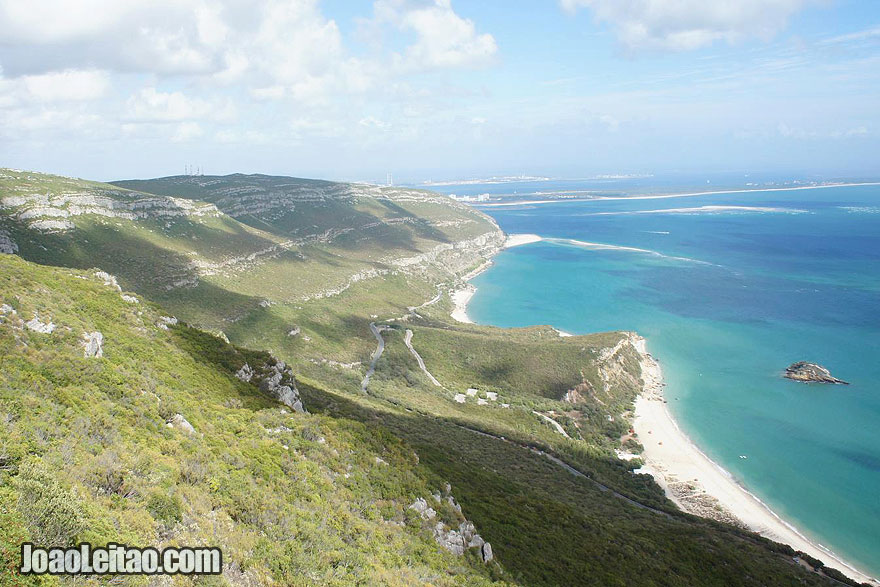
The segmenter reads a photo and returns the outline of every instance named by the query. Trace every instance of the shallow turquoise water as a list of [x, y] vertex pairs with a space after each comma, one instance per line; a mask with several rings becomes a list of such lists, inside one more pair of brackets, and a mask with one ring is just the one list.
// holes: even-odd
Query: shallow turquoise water
[[[668, 199], [604, 200], [483, 209], [496, 218], [506, 232], [634, 247], [651, 251], [597, 250], [561, 240], [521, 246], [498, 254], [493, 267], [473, 280], [478, 289], [467, 311], [476, 322], [507, 326], [547, 324], [575, 333], [625, 329], [642, 333], [664, 368], [670, 409], [695, 442], [777, 512], [814, 539], [875, 575], [880, 569], [880, 186], [862, 186], [780, 192], [757, 192]], [[801, 359], [822, 363], [851, 386], [806, 385], [782, 379], [781, 373], [788, 364]], [[736, 205], [775, 209], [771, 211], [721, 210], [656, 213], [660, 210]]]

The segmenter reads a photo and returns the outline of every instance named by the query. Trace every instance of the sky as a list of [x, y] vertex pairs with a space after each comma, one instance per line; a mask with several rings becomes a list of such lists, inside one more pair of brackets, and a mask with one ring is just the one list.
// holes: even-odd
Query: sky
[[574, 178], [604, 174], [688, 172], [773, 172], [826, 177], [880, 177], [880, 2], [869, 0], [332, 0], [0, 0], [0, 165], [101, 180], [175, 175], [194, 165], [208, 174], [255, 172], [345, 180], [384, 181], [389, 172], [398, 181], [411, 182], [522, 174]]

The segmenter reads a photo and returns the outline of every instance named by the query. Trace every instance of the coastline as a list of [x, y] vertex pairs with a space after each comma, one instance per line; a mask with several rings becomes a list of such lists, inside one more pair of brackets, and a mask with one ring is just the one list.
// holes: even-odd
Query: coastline
[[732, 475], [712, 460], [695, 445], [677, 425], [663, 397], [663, 378], [660, 364], [647, 352], [645, 338], [634, 337], [634, 346], [641, 356], [643, 391], [636, 400], [633, 428], [645, 451], [641, 456], [644, 465], [641, 472], [651, 474], [667, 495], [680, 509], [689, 513], [741, 525], [767, 538], [790, 546], [811, 556], [861, 582], [880, 585], [876, 579], [859, 570], [828, 549], [812, 541], [770, 509], [767, 505], [737, 482]]
[[[463, 285], [450, 291], [450, 297], [453, 305], [453, 309], [451, 313], [452, 318], [461, 323], [475, 323], [467, 316], [467, 306], [470, 300], [476, 292], [476, 287], [467, 282], [486, 270], [492, 265], [492, 259], [487, 259], [483, 264], [462, 277]], [[513, 235], [507, 235], [501, 250], [513, 247], [541, 241], [544, 239], [538, 235], [532, 234], [511, 234]], [[561, 333], [560, 336], [571, 336], [567, 333]]]
[[[741, 526], [772, 540], [788, 545], [815, 558], [860, 582], [880, 587], [880, 581], [855, 567], [828, 549], [808, 538], [735, 480], [733, 476], [701, 451], [678, 426], [667, 406], [663, 394], [664, 383], [661, 366], [647, 350], [645, 338], [633, 334], [632, 343], [639, 354], [644, 386], [635, 403], [633, 428], [644, 449], [641, 458], [644, 464], [640, 472], [651, 474], [670, 500], [685, 512]], [[474, 323], [467, 314], [467, 306], [477, 288], [467, 282], [492, 266], [492, 259], [488, 260], [463, 277], [463, 285], [449, 292], [453, 303], [452, 318], [463, 323]], [[508, 235], [502, 249], [543, 241], [542, 237], [532, 234]], [[556, 329], [561, 337], [572, 335]]]
[[550, 204], [554, 203], [569, 202], [607, 201], [618, 200], [647, 200], [727, 194], [734, 194], [754, 192], [771, 192], [822, 189], [841, 187], [874, 186], [880, 185], [880, 182], [864, 182], [862, 183], [845, 183], [787, 187], [765, 188], [707, 191], [670, 194], [652, 194], [632, 196], [601, 196], [586, 198], [562, 198], [535, 200], [528, 200], [509, 202], [498, 202], [476, 203], [477, 208], [509, 207], [525, 205]]

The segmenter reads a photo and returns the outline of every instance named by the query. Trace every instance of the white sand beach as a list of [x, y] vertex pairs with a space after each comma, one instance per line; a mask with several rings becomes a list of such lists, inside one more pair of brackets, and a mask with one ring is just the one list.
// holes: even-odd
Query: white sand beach
[[787, 544], [820, 560], [859, 581], [879, 585], [877, 580], [859, 571], [827, 549], [811, 541], [795, 528], [783, 520], [755, 496], [739, 485], [731, 475], [701, 452], [678, 427], [663, 398], [663, 380], [660, 366], [646, 350], [644, 339], [638, 338], [635, 344], [642, 356], [642, 372], [645, 385], [642, 395], [637, 399], [633, 426], [639, 441], [644, 447], [643, 459], [645, 472], [650, 473], [665, 491], [668, 497], [682, 509], [691, 513], [728, 521], [736, 521], [770, 539]]
[[509, 248], [541, 241], [544, 239], [540, 236], [535, 234], [514, 234], [508, 235], [503, 248]]
[[467, 304], [476, 291], [475, 287], [467, 283], [463, 288], [456, 290], [451, 293], [451, 298], [454, 305], [454, 308], [451, 314], [452, 318], [463, 323], [474, 323], [469, 318], [467, 314]]
[[880, 182], [859, 182], [857, 183], [833, 183], [816, 185], [781, 187], [754, 187], [745, 189], [727, 190], [715, 190], [683, 193], [663, 194], [651, 194], [628, 196], [598, 196], [579, 198], [563, 198], [524, 200], [502, 202], [477, 203], [479, 208], [503, 207], [509, 207], [570, 202], [629, 200], [648, 200], [703, 196], [710, 195], [735, 194], [754, 192], [775, 192], [822, 189], [840, 187], [872, 186], [880, 185]]
[[[726, 471], [710, 459], [679, 429], [666, 404], [663, 394], [664, 383], [660, 365], [647, 351], [645, 339], [634, 334], [633, 343], [640, 354], [644, 390], [636, 400], [633, 428], [639, 441], [644, 447], [642, 472], [650, 473], [672, 501], [683, 510], [694, 514], [744, 526], [772, 540], [786, 544], [813, 557], [859, 581], [880, 587], [880, 581], [862, 572], [827, 549], [809, 539], [777, 515], [759, 499], [744, 488]], [[474, 323], [467, 315], [467, 306], [477, 288], [466, 282], [491, 266], [492, 262], [488, 261], [464, 277], [466, 285], [450, 293], [454, 306], [452, 317], [459, 322]], [[542, 237], [531, 234], [508, 235], [505, 248], [541, 241]], [[572, 336], [566, 332], [556, 329], [561, 337]]]

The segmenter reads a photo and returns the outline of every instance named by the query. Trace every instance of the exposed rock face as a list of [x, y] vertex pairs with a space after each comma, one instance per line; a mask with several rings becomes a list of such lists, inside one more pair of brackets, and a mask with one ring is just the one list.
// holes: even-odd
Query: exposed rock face
[[0, 230], [0, 254], [14, 254], [18, 252], [18, 246], [4, 230]]
[[246, 363], [236, 372], [235, 376], [240, 380], [257, 385], [260, 390], [269, 394], [298, 413], [306, 413], [301, 401], [293, 372], [283, 361], [278, 361], [273, 364], [267, 363], [257, 370]]
[[41, 333], [46, 334], [50, 334], [56, 329], [56, 325], [50, 321], [46, 323], [41, 322], [38, 314], [35, 314], [33, 319], [25, 323], [25, 326], [30, 330]]
[[121, 293], [121, 289], [115, 276], [103, 271], [98, 271], [95, 273], [95, 277], [103, 281], [104, 285], [112, 287]]
[[[476, 531], [474, 524], [470, 520], [465, 519], [459, 523], [456, 529], [441, 520], [437, 520], [437, 511], [429, 505], [427, 499], [419, 498], [408, 508], [417, 512], [423, 520], [432, 522], [431, 531], [436, 542], [441, 546], [457, 556], [462, 556], [468, 549], [479, 548], [483, 562], [487, 563], [493, 559], [491, 545], [482, 538]], [[445, 500], [461, 515], [461, 508], [450, 493], [451, 487], [447, 484], [444, 490], [446, 494]], [[431, 496], [438, 503], [445, 499], [438, 493]]]
[[797, 381], [808, 383], [848, 384], [848, 382], [838, 379], [832, 376], [829, 370], [817, 364], [804, 361], [799, 361], [789, 366], [785, 371], [784, 377]]
[[178, 413], [173, 416], [166, 424], [169, 427], [173, 428], [177, 428], [189, 434], [195, 433], [194, 427], [187, 421], [185, 417]]
[[246, 382], [250, 382], [254, 374], [253, 369], [248, 365], [250, 364], [245, 363], [240, 370], [236, 372], [235, 376], [242, 381]]
[[221, 213], [214, 205], [177, 198], [158, 196], [124, 190], [111, 190], [97, 187], [90, 189], [71, 183], [69, 191], [64, 188], [60, 192], [44, 194], [24, 193], [6, 196], [0, 199], [0, 208], [11, 210], [13, 217], [26, 222], [32, 228], [43, 231], [62, 231], [75, 227], [69, 219], [77, 216], [89, 214], [133, 220], [159, 218], [217, 216]]
[[487, 563], [494, 559], [494, 554], [493, 556], [492, 548], [490, 543], [487, 542], [483, 544], [481, 551], [482, 558], [484, 563]]
[[95, 332], [85, 334], [85, 343], [84, 356], [88, 358], [98, 358], [103, 357], [103, 341], [104, 339], [102, 333], [97, 331]]
[[160, 329], [167, 330], [169, 326], [178, 324], [178, 320], [176, 317], [160, 316], [159, 322], [156, 324]]

